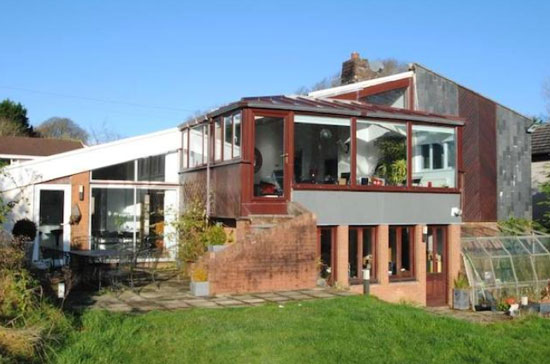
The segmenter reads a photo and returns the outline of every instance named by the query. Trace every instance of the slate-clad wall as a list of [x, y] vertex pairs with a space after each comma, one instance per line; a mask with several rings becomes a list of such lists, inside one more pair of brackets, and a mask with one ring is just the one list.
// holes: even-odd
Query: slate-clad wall
[[525, 131], [530, 124], [530, 120], [497, 104], [496, 108], [497, 130], [497, 172], [498, 208], [497, 212], [499, 220], [507, 219], [511, 216], [530, 219], [532, 215], [531, 194], [531, 135]]
[[440, 114], [453, 115], [458, 115], [459, 111], [458, 102], [458, 87], [455, 83], [444, 78], [418, 65], [415, 65], [415, 93], [417, 96], [415, 106], [417, 110], [432, 112]]

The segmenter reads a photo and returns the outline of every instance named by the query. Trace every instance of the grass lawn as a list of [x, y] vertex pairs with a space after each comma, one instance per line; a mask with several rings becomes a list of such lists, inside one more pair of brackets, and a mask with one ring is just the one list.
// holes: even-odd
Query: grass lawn
[[404, 305], [391, 305], [369, 297], [355, 296], [288, 304], [281, 308], [276, 305], [245, 308], [211, 309], [199, 309], [165, 312], [153, 312], [141, 315], [115, 314], [99, 311], [88, 311], [82, 317], [81, 328], [67, 340], [52, 361], [62, 363], [235, 363], [334, 363], [338, 362], [423, 363], [539, 363], [550, 362], [550, 320], [531, 318], [484, 326], [442, 317], [435, 317], [420, 309]]

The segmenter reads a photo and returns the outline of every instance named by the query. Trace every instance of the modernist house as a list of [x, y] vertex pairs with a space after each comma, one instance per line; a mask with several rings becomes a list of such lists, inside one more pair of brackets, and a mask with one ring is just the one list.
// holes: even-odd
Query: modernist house
[[11, 164], [35, 159], [46, 156], [48, 156], [82, 148], [85, 146], [80, 142], [76, 141], [42, 138], [21, 137], [9, 136], [0, 136], [0, 164]]
[[530, 167], [530, 136], [526, 130], [530, 123], [529, 119], [414, 63], [407, 72], [361, 82], [361, 77], [368, 73], [368, 62], [355, 54], [343, 65], [343, 86], [295, 96], [250, 97], [231, 103], [173, 129], [22, 163], [6, 169], [12, 177], [0, 186], [8, 200], [18, 201], [10, 221], [26, 216], [39, 222], [40, 245], [67, 249], [100, 249], [113, 239], [135, 245], [147, 239], [167, 248], [173, 245], [169, 232], [170, 222], [185, 208], [189, 191], [199, 191], [207, 202], [209, 217], [235, 230], [235, 242], [221, 252], [206, 254], [201, 263], [207, 265], [211, 294], [313, 288], [317, 283], [362, 290], [363, 270], [370, 272], [371, 293], [389, 301], [409, 300], [424, 305], [446, 305], [450, 300], [452, 281], [461, 268], [460, 243], [463, 224], [493, 224], [500, 219], [531, 216]]
[[532, 135], [532, 177], [533, 199], [533, 220], [539, 220], [547, 210], [548, 208], [539, 204], [544, 198], [539, 188], [542, 183], [548, 181], [550, 174], [550, 124], [543, 124], [536, 128]]
[[[251, 289], [270, 289], [264, 284], [280, 271], [287, 283], [299, 286], [311, 280], [311, 270], [296, 268], [286, 251], [311, 252], [311, 229], [288, 222], [289, 205], [298, 204], [315, 214], [315, 221], [305, 219], [302, 224], [316, 224], [318, 235], [314, 251], [320, 259], [321, 274], [334, 284], [359, 290], [364, 268], [369, 268], [373, 294], [390, 301], [409, 300], [422, 304], [439, 305], [448, 303], [453, 279], [461, 267], [460, 250], [461, 224], [490, 224], [513, 216], [529, 218], [531, 214], [530, 183], [530, 137], [527, 130], [531, 123], [529, 119], [414, 63], [407, 72], [371, 80], [355, 82], [368, 64], [356, 54], [343, 65], [343, 86], [314, 92], [308, 95], [244, 98], [181, 126], [183, 141], [181, 185], [197, 181], [205, 186], [211, 199], [211, 216], [236, 228], [238, 238], [247, 239], [250, 230], [256, 231], [255, 244], [249, 244], [246, 257], [228, 252], [219, 257], [209, 257], [208, 264], [214, 272], [214, 291], [235, 290], [234, 280]], [[272, 227], [282, 226], [279, 241], [271, 231], [261, 232], [267, 219]], [[307, 237], [289, 244], [299, 234]], [[296, 255], [295, 261], [308, 260], [305, 256]], [[263, 235], [273, 243], [262, 244]], [[226, 264], [236, 260], [237, 264], [228, 268]], [[250, 260], [261, 262], [261, 266], [250, 264]]]

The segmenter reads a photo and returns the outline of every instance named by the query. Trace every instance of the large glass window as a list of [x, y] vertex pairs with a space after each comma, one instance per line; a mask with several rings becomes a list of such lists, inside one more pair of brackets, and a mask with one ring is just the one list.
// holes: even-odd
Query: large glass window
[[413, 159], [412, 164], [413, 168], [412, 175], [413, 185], [417, 186], [432, 187], [456, 187], [456, 135], [455, 128], [430, 126], [413, 125]]
[[161, 155], [144, 158], [138, 160], [138, 181], [165, 181], [165, 154]]
[[366, 96], [366, 97], [359, 99], [362, 101], [373, 104], [385, 105], [398, 108], [406, 108], [407, 104], [407, 99], [406, 94], [407, 88], [400, 88]]
[[349, 119], [296, 115], [294, 130], [295, 136], [294, 147], [295, 151], [294, 162], [295, 179], [297, 183], [339, 184], [345, 185], [350, 183], [350, 158], [351, 152], [350, 123]]
[[354, 283], [362, 281], [362, 270], [367, 269], [370, 271], [370, 277], [371, 281], [375, 281], [375, 255], [374, 232], [374, 228], [349, 227], [349, 232], [348, 269], [350, 280]]
[[191, 168], [199, 166], [203, 164], [203, 145], [204, 141], [203, 132], [203, 126], [199, 125], [190, 129], [190, 137], [189, 146], [190, 150], [189, 155], [189, 167]]
[[135, 187], [118, 188], [92, 187], [92, 193], [91, 234], [94, 239], [94, 249], [109, 249], [124, 245], [128, 247], [152, 247], [165, 248], [167, 236], [166, 231], [170, 229], [170, 225], [175, 217], [166, 213], [176, 205], [176, 194], [175, 190], [153, 189], [143, 189]]
[[134, 197], [134, 189], [110, 188], [93, 188], [92, 193], [93, 211], [91, 221], [91, 229], [92, 235], [100, 248], [106, 248], [110, 245], [122, 243], [129, 243], [133, 242], [133, 235], [135, 223], [134, 216], [135, 212]]
[[137, 191], [137, 207], [136, 211], [137, 217], [137, 240], [145, 247], [153, 247], [162, 248], [164, 244], [164, 231], [165, 223], [164, 219], [165, 191], [161, 190], [140, 190]]
[[413, 227], [407, 226], [389, 226], [389, 255], [390, 259], [389, 263], [388, 272], [391, 280], [414, 277], [413, 267], [414, 265], [414, 231]]
[[356, 168], [357, 184], [362, 185], [376, 185], [405, 186], [407, 182], [407, 128], [405, 124], [379, 122], [358, 120], [356, 136], [357, 144]]
[[124, 181], [135, 181], [135, 165], [134, 160], [127, 162], [109, 166], [93, 170], [91, 178], [94, 180], [101, 180]]

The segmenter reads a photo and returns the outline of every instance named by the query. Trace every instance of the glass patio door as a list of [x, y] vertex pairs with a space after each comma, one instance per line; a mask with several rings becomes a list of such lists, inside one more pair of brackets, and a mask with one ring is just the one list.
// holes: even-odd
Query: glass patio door
[[442, 306], [446, 304], [447, 300], [447, 261], [446, 230], [444, 226], [429, 226], [428, 231], [426, 249], [426, 280], [427, 306]]
[[68, 224], [70, 215], [70, 186], [53, 185], [38, 185], [35, 194], [35, 204], [38, 208], [35, 211], [34, 219], [37, 223], [37, 227], [38, 243], [41, 248], [63, 251], [69, 251], [70, 247], [70, 225]]
[[271, 199], [279, 200], [287, 198], [288, 180], [288, 167], [289, 157], [287, 149], [288, 144], [286, 135], [287, 131], [287, 115], [274, 113], [262, 114], [258, 113], [254, 115], [254, 158], [253, 181], [253, 198]]

